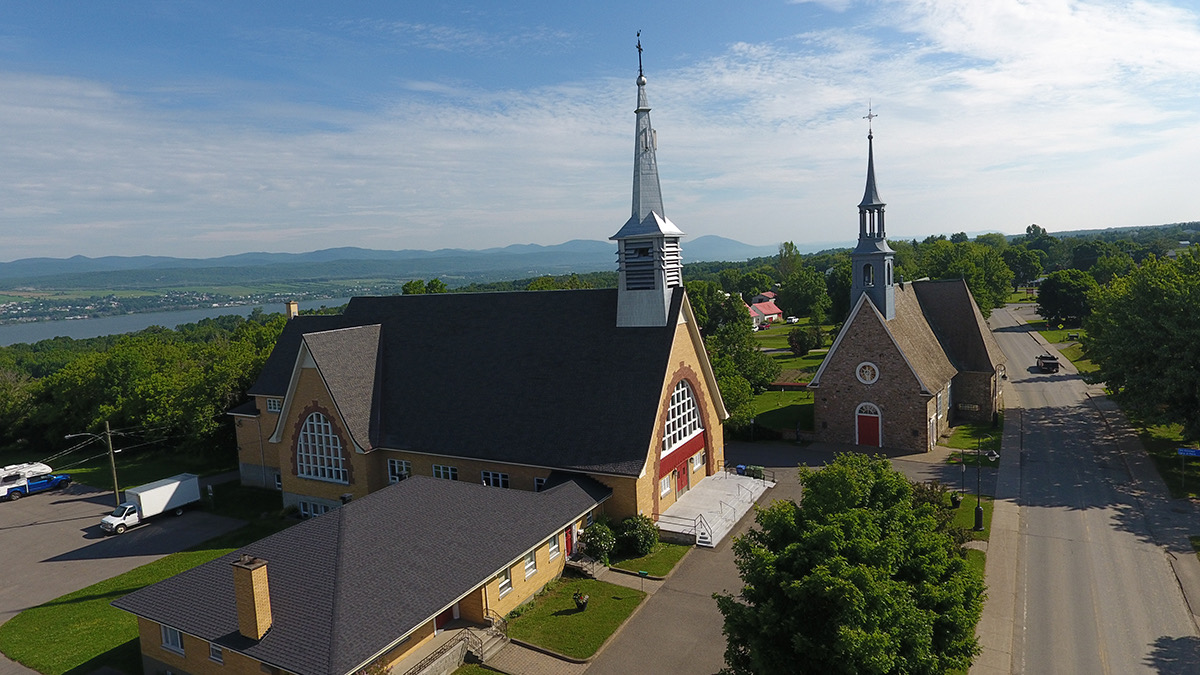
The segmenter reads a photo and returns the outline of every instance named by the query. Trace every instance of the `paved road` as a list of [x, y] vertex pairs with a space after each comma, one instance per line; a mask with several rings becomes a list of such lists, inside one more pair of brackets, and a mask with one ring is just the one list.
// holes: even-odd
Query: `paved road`
[[1020, 508], [1012, 671], [1022, 673], [1126, 674], [1142, 672], [1171, 673], [1200, 672], [1200, 664], [1179, 659], [1180, 654], [1194, 654], [1195, 626], [1164, 549], [1158, 545], [1144, 514], [1143, 492], [1089, 395], [1099, 393], [1081, 380], [1067, 361], [1058, 374], [1042, 374], [1033, 366], [1036, 355], [1045, 349], [1018, 319], [1019, 309], [997, 309], [992, 318], [998, 341], [1008, 357], [1008, 407], [1019, 404]]
[[[191, 509], [180, 517], [160, 517], [121, 536], [104, 536], [99, 527], [99, 520], [114, 508], [111, 493], [75, 483], [65, 490], [33, 495], [14, 502], [0, 502], [0, 623], [4, 623], [23, 610], [122, 573], [241, 526], [243, 522]], [[0, 675], [26, 675], [33, 672], [0, 656]]]

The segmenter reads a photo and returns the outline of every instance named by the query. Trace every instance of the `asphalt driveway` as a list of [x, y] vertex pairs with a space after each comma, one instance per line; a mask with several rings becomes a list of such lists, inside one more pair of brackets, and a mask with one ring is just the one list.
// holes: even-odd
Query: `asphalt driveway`
[[[64, 490], [33, 495], [14, 502], [0, 502], [0, 607], [0, 623], [5, 622], [23, 610], [112, 577], [237, 528], [242, 522], [193, 509], [179, 517], [168, 516], [159, 517], [122, 535], [104, 537], [98, 521], [115, 507], [112, 495], [84, 485], [74, 484]], [[0, 659], [0, 675], [33, 672], [6, 659]]]

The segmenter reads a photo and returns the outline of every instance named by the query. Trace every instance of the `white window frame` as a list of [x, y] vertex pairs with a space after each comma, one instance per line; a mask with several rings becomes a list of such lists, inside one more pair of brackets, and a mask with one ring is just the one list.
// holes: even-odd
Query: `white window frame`
[[282, 490], [282, 478], [281, 473], [276, 472], [274, 475], [274, 484], [276, 490]]
[[297, 441], [296, 450], [297, 472], [300, 477], [311, 479], [344, 484], [348, 484], [348, 476], [341, 438], [334, 432], [332, 422], [321, 412], [313, 412], [304, 421]]
[[525, 578], [527, 579], [537, 573], [536, 549], [529, 552], [525, 557], [524, 562]]
[[432, 474], [434, 478], [453, 480], [458, 480], [458, 472], [457, 467], [448, 465], [434, 464], [432, 467]]
[[534, 477], [534, 491], [539, 492], [545, 489], [547, 479], [543, 477]]
[[662, 456], [666, 456], [673, 450], [702, 432], [703, 428], [700, 417], [700, 410], [690, 383], [686, 380], [680, 380], [675, 386], [671, 395], [668, 410], [667, 419], [664, 426]]
[[671, 488], [671, 484], [670, 475], [660, 478], [660, 497], [664, 497], [670, 492]]
[[182, 638], [182, 634], [179, 630], [164, 624], [160, 624], [160, 630], [162, 641], [162, 648], [182, 656], [186, 654]]
[[505, 473], [487, 470], [481, 471], [481, 480], [483, 485], [492, 487], [509, 488], [509, 474]]
[[210, 642], [209, 645], [209, 658], [210, 660], [219, 664], [223, 664], [223, 649], [217, 644]]
[[269, 397], [266, 400], [266, 408], [268, 413], [273, 413], [277, 414], [282, 412], [283, 399], [279, 398]]
[[880, 373], [879, 368], [874, 362], [864, 361], [856, 366], [855, 371], [856, 378], [863, 384], [870, 385], [878, 381]]
[[560, 555], [561, 551], [559, 540], [559, 535], [557, 532], [548, 542], [548, 557], [551, 561]]
[[506, 568], [499, 576], [499, 582], [498, 586], [499, 590], [499, 597], [504, 597], [513, 590], [510, 568]]
[[585, 528], [590, 526], [594, 524], [595, 520], [594, 510], [587, 512], [585, 523]]
[[389, 484], [395, 484], [405, 479], [411, 475], [411, 462], [408, 460], [388, 458], [387, 462], [388, 470]]
[[328, 512], [331, 508], [326, 504], [317, 502], [303, 501], [303, 500], [298, 503], [299, 510], [302, 517], [307, 518], [319, 516]]

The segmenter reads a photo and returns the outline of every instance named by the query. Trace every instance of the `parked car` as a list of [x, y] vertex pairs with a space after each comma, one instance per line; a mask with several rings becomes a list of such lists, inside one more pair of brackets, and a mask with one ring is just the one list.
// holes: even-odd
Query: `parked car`
[[786, 323], [789, 324], [797, 324], [801, 321], [798, 317], [792, 316], [790, 316], [786, 318]]
[[20, 471], [9, 472], [0, 477], [0, 497], [9, 501], [14, 501], [28, 495], [66, 487], [71, 483], [71, 476], [65, 473], [59, 474], [51, 473], [48, 466], [40, 465], [48, 471], [29, 475]]
[[125, 490], [125, 500], [113, 512], [102, 519], [101, 528], [107, 533], [123, 534], [127, 529], [143, 523], [146, 519], [171, 510], [178, 516], [183, 514], [184, 506], [201, 500], [197, 475], [185, 473]]

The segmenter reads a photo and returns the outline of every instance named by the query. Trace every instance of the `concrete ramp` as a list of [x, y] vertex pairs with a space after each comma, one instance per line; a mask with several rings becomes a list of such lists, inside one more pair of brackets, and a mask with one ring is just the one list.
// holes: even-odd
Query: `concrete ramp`
[[657, 523], [663, 539], [707, 547], [715, 547], [726, 537], [740, 519], [749, 512], [766, 490], [775, 486], [773, 482], [729, 472], [721, 472], [701, 480], [664, 512], [659, 514]]

